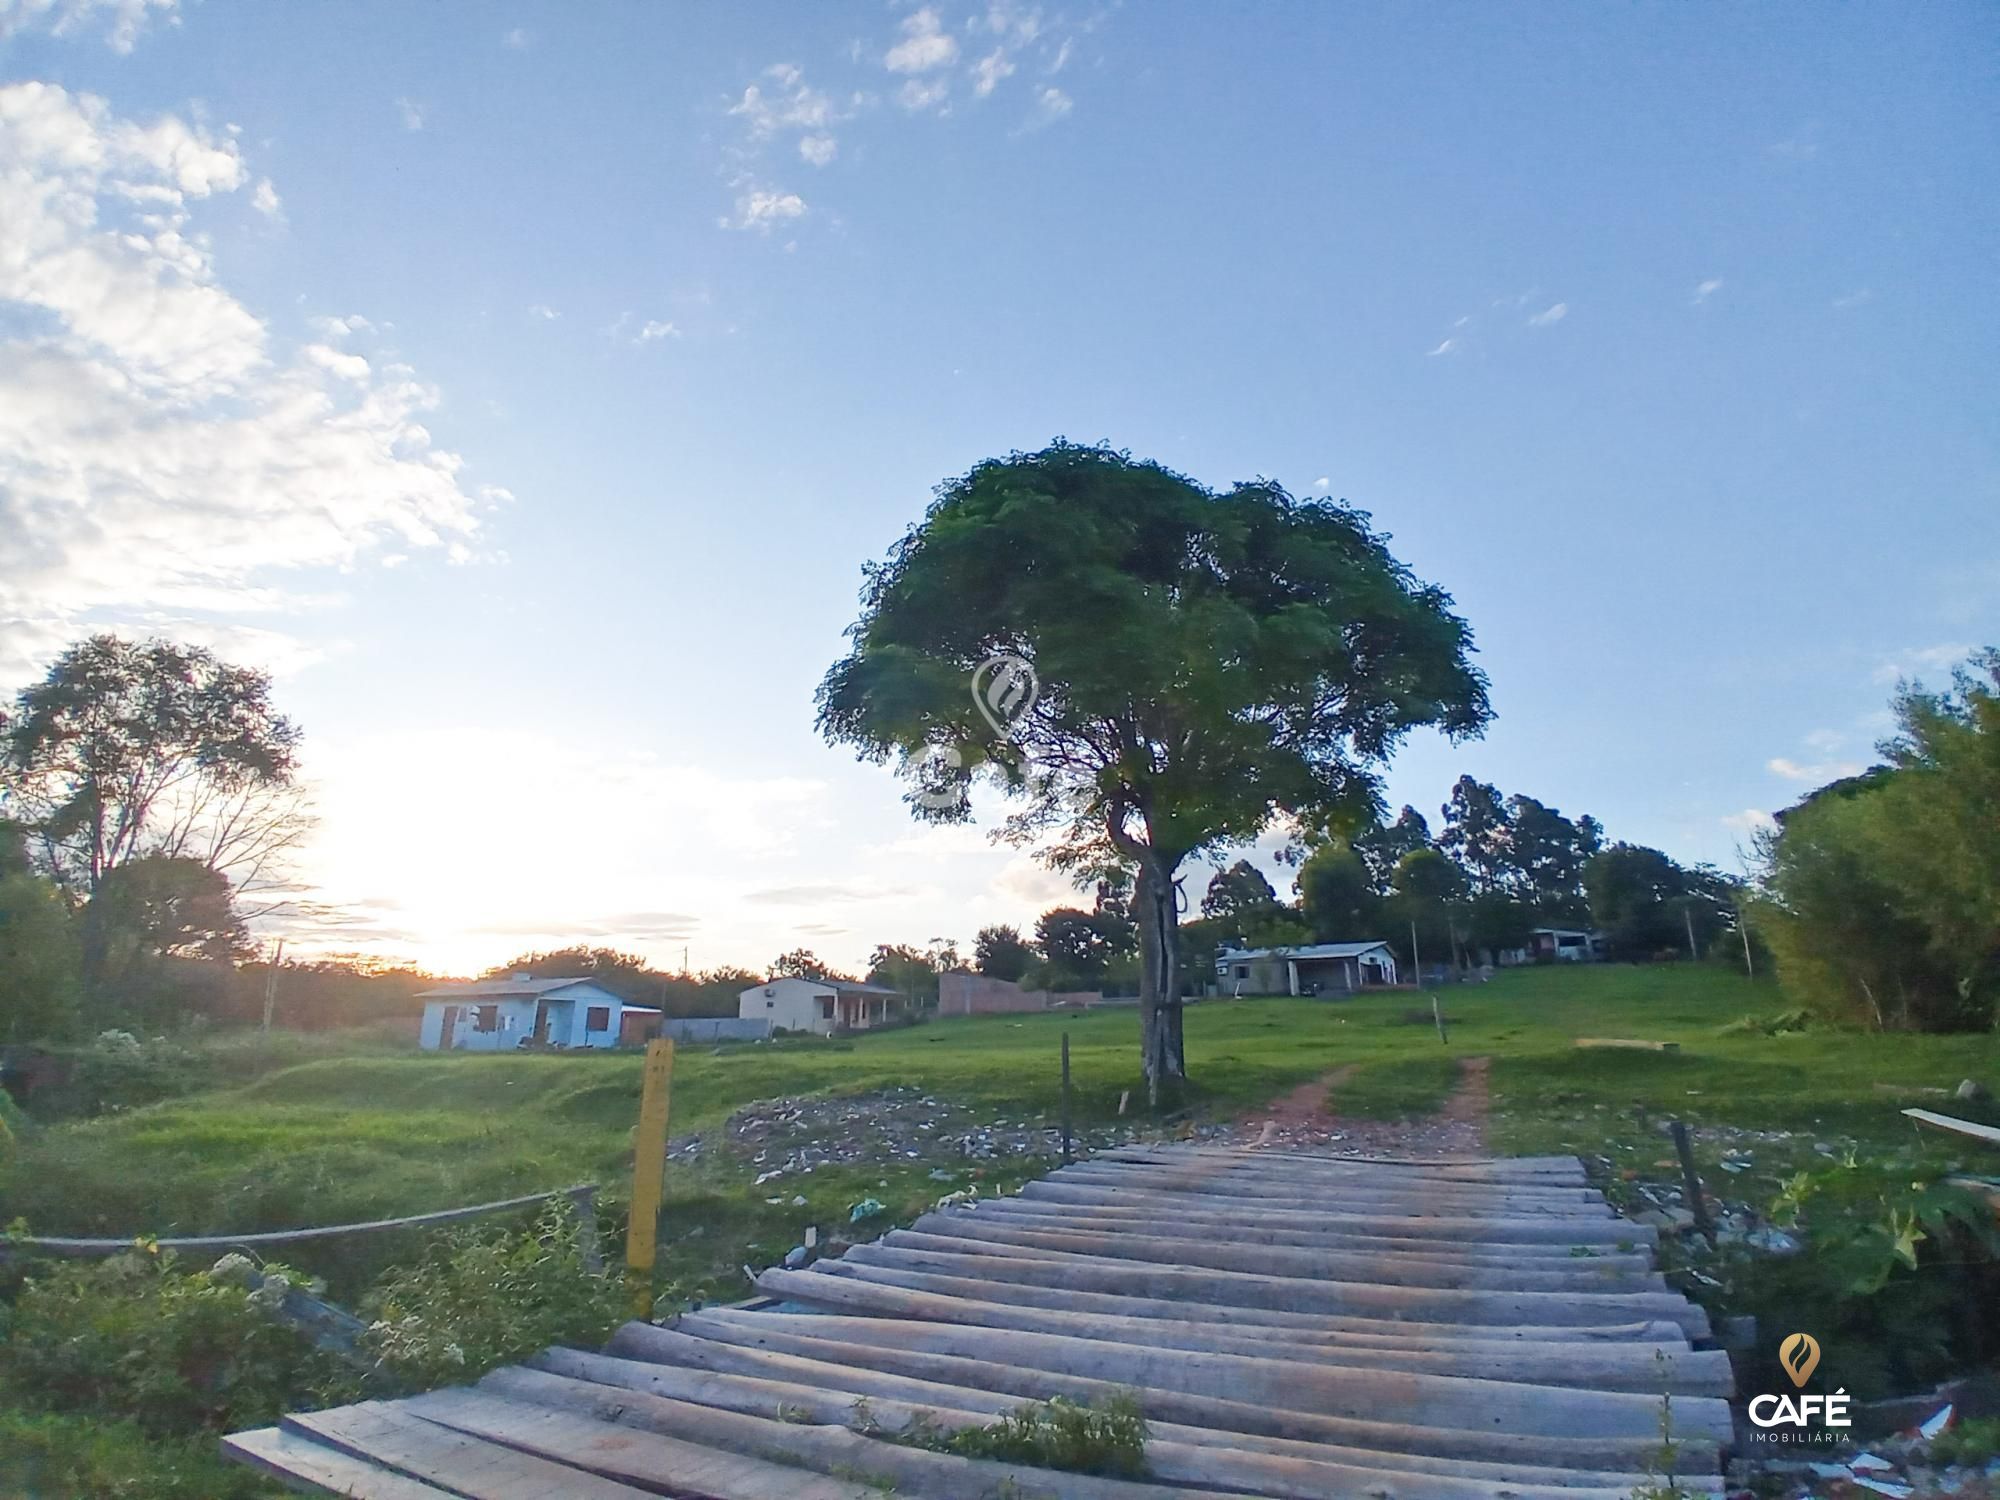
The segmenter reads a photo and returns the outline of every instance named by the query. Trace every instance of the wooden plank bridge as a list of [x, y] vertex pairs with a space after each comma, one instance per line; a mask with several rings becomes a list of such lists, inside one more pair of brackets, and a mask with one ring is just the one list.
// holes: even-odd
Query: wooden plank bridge
[[[364, 1500], [678, 1496], [733, 1500], [862, 1500], [998, 1496], [1149, 1500], [1181, 1495], [1406, 1500], [1614, 1500], [1659, 1475], [1663, 1438], [1671, 1438], [1674, 1473], [1691, 1493], [1719, 1492], [1720, 1453], [1731, 1437], [1728, 1355], [1695, 1347], [1709, 1332], [1704, 1312], [1667, 1286], [1654, 1265], [1655, 1232], [1617, 1217], [1571, 1157], [1423, 1162], [1171, 1145], [1120, 1149], [1057, 1171], [1014, 1196], [939, 1212], [803, 1271], [766, 1270], [758, 1304], [685, 1313], [664, 1326], [628, 1323], [601, 1354], [557, 1348], [463, 1388], [288, 1417], [280, 1427], [230, 1436], [227, 1451], [299, 1485]], [[900, 1431], [986, 1426], [1030, 1399], [1094, 1400], [1132, 1392], [1149, 1420], [1146, 1480], [1095, 1477], [942, 1453], [893, 1440]]]

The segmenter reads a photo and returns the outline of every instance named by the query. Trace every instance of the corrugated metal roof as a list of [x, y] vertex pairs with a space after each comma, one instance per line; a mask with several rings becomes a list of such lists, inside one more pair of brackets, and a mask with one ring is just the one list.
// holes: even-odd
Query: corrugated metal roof
[[559, 989], [580, 984], [590, 984], [603, 991], [603, 986], [591, 977], [568, 977], [533, 979], [494, 979], [440, 987], [420, 992], [415, 997], [427, 1000], [477, 998], [493, 999], [538, 997]]

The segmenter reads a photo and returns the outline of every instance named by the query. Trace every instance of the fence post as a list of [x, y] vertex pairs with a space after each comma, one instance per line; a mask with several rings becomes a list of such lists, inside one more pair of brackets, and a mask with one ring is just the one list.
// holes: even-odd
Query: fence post
[[1716, 1237], [1713, 1224], [1709, 1217], [1702, 1185], [1697, 1172], [1688, 1129], [1684, 1122], [1676, 1120], [1671, 1123], [1670, 1130], [1683, 1175], [1684, 1192], [1688, 1200], [1696, 1229], [1713, 1245]]
[[641, 1104], [634, 1139], [634, 1166], [626, 1252], [626, 1278], [637, 1318], [649, 1319], [653, 1307], [658, 1218], [665, 1166], [674, 1045], [671, 1039], [661, 1038], [648, 1042], [644, 1059]]
[[569, 1195], [576, 1219], [578, 1248], [586, 1271], [595, 1274], [602, 1271], [603, 1265], [595, 1203], [596, 1185], [592, 1184], [574, 1189]]
[[1061, 1113], [1062, 1159], [1065, 1166], [1073, 1162], [1072, 1136], [1071, 1081], [1070, 1043], [1069, 1034], [1066, 1030], [1061, 1037]]

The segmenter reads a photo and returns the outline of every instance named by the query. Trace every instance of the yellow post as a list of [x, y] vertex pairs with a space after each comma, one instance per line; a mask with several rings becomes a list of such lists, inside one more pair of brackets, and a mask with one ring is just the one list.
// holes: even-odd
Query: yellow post
[[637, 1318], [650, 1318], [653, 1305], [654, 1272], [657, 1248], [657, 1223], [665, 1167], [674, 1046], [670, 1037], [649, 1041], [644, 1060], [641, 1106], [634, 1138], [634, 1167], [626, 1255], [626, 1276]]

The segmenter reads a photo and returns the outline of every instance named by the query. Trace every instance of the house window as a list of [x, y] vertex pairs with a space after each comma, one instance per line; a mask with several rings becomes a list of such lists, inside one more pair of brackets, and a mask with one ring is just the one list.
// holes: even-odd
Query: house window
[[1238, 979], [1249, 979], [1249, 969], [1247, 965], [1238, 965], [1235, 969], [1234, 977]]
[[601, 1032], [609, 1029], [610, 1021], [610, 1010], [608, 1006], [589, 1006], [586, 1012], [586, 1030], [592, 1032]]
[[831, 1020], [834, 1015], [835, 1000], [831, 997], [822, 997], [819, 1002], [822, 1019]]
[[479, 1032], [493, 1032], [499, 1029], [499, 1008], [497, 1004], [482, 1004], [475, 1009], [475, 1030]]

